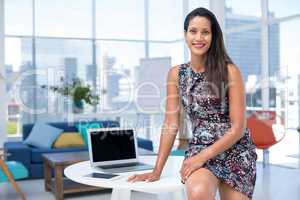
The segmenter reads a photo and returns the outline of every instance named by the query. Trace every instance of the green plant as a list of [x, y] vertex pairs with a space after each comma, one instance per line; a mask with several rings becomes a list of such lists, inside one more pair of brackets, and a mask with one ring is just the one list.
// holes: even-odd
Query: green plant
[[99, 102], [99, 96], [95, 94], [92, 93], [91, 86], [89, 85], [84, 85], [82, 81], [78, 78], [73, 78], [71, 83], [66, 83], [62, 85], [64, 86], [49, 86], [43, 85], [42, 88], [47, 88], [64, 96], [68, 96], [72, 98], [72, 100], [76, 103], [84, 101], [88, 104], [93, 105], [97, 105]]
[[297, 128], [298, 133], [300, 133], [300, 127]]

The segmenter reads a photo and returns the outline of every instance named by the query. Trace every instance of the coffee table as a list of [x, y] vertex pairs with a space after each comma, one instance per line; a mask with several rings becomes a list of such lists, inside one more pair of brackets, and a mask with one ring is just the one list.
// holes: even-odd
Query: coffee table
[[[172, 192], [172, 199], [177, 200], [181, 200], [186, 198], [184, 190], [184, 185], [181, 183], [179, 171], [184, 157], [178, 156], [170, 156], [162, 173], [161, 179], [159, 181], [151, 182], [138, 182], [132, 183], [127, 181], [127, 178], [132, 175], [142, 173], [146, 171], [129, 172], [121, 173], [121, 178], [114, 180], [98, 179], [86, 177], [86, 175], [97, 171], [101, 172], [100, 170], [91, 167], [89, 161], [85, 161], [81, 162], [71, 165], [64, 170], [65, 175], [70, 179], [79, 183], [97, 187], [112, 188], [112, 193], [111, 200], [130, 200], [131, 196], [131, 191], [136, 191], [150, 193], [155, 194], [159, 194], [165, 192]], [[151, 155], [149, 156], [140, 156], [140, 160], [148, 164], [154, 164], [157, 156]]]
[[[104, 188], [90, 186], [78, 183], [66, 178], [64, 178], [63, 173], [64, 168], [75, 163], [88, 160], [88, 152], [66, 152], [62, 153], [51, 153], [43, 154], [44, 176], [44, 180], [45, 178], [44, 184], [45, 190], [53, 192], [57, 200], [64, 200], [64, 194], [68, 194], [82, 192], [103, 190]], [[54, 172], [54, 181], [52, 178], [52, 169]]]

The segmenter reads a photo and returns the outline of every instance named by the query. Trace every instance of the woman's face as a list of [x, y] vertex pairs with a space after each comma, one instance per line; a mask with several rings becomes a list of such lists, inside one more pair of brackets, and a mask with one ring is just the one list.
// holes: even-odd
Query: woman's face
[[210, 47], [212, 38], [211, 25], [210, 21], [207, 18], [203, 17], [196, 16], [190, 20], [187, 32], [185, 32], [185, 38], [187, 45], [188, 46], [190, 50], [192, 55], [198, 56], [202, 56], [206, 54]]

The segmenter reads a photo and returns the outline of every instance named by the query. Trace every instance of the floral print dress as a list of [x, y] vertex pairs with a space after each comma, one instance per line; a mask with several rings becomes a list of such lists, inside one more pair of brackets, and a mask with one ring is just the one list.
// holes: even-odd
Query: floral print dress
[[[229, 114], [229, 102], [228, 97], [221, 98], [221, 100], [209, 92], [208, 83], [204, 72], [197, 73], [193, 71], [189, 64], [183, 64], [179, 66], [179, 82], [181, 101], [186, 112], [191, 121], [192, 131], [193, 135], [189, 142], [189, 146], [185, 153], [185, 158], [191, 157], [212, 144], [223, 136], [231, 126]], [[256, 162], [257, 156], [255, 151], [255, 147], [252, 140], [248, 129], [246, 129], [242, 138], [235, 144], [224, 152], [218, 155], [214, 158], [207, 161], [203, 166], [209, 170], [221, 181], [227, 184], [247, 196], [251, 199], [253, 194], [254, 187], [256, 179]]]

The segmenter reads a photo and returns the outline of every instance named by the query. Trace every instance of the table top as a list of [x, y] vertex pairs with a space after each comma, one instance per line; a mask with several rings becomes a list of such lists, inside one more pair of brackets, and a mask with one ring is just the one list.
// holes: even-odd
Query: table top
[[73, 164], [78, 162], [83, 161], [89, 160], [89, 156], [87, 151], [82, 151], [80, 152], [74, 152], [48, 153], [42, 155], [44, 159], [45, 159], [49, 162], [54, 165], [68, 165]]
[[[177, 191], [183, 189], [183, 185], [180, 180], [180, 176], [179, 171], [184, 157], [178, 156], [169, 156], [169, 157], [162, 173], [160, 180], [153, 182], [137, 182], [133, 183], [127, 181], [128, 177], [134, 174], [138, 174], [151, 171], [152, 170], [130, 172], [120, 173], [122, 177], [115, 180], [109, 180], [97, 178], [86, 177], [85, 175], [95, 172], [101, 172], [101, 171], [91, 167], [89, 161], [85, 161], [77, 163], [67, 167], [64, 171], [65, 175], [70, 179], [74, 181], [79, 183], [88, 185], [108, 188], [119, 189], [126, 189], [138, 191], [143, 192], [156, 193]], [[146, 156], [140, 156], [140, 161], [145, 163], [154, 165], [157, 156], [151, 155]]]

